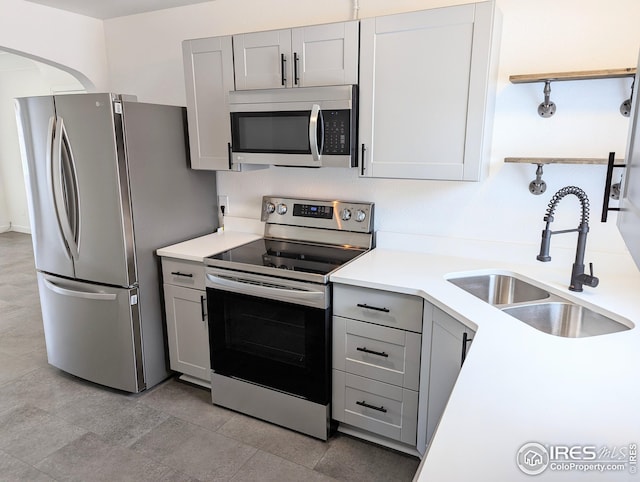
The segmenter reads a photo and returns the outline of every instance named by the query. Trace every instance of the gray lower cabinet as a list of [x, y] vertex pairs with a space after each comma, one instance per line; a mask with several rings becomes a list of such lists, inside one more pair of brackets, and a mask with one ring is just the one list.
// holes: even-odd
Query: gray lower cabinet
[[414, 449], [416, 448], [422, 336], [423, 299], [415, 296], [354, 286], [334, 284], [332, 417], [353, 433], [386, 445], [396, 441]]
[[475, 332], [440, 309], [434, 307], [431, 346], [431, 357], [429, 379], [427, 421], [427, 442], [430, 441], [444, 411], [454, 386]]
[[165, 307], [170, 364], [171, 369], [184, 374], [181, 378], [201, 385], [210, 386], [210, 368], [208, 327], [206, 307], [206, 295], [204, 279], [204, 264], [166, 258], [162, 258], [164, 286]]

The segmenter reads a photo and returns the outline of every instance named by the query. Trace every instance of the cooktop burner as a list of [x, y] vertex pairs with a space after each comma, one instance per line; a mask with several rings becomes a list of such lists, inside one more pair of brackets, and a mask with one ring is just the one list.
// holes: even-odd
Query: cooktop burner
[[[248, 271], [255, 271], [255, 266], [326, 275], [366, 251], [366, 249], [346, 247], [326, 246], [281, 240], [265, 239], [260, 239], [209, 257], [208, 265], [227, 266]], [[233, 266], [216, 263], [217, 260], [226, 263], [232, 263]]]

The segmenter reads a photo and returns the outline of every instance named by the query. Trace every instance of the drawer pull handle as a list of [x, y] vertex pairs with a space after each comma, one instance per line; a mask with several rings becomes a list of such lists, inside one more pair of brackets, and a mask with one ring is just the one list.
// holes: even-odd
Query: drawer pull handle
[[356, 350], [359, 351], [384, 357], [388, 357], [389, 356], [387, 353], [383, 352], [379, 352], [367, 349], [366, 347], [357, 347]]
[[387, 408], [386, 410], [383, 406], [379, 407], [368, 404], [364, 401], [356, 401], [356, 404], [360, 406], [378, 411], [385, 413], [387, 413]]
[[390, 311], [388, 308], [371, 306], [370, 305], [358, 303], [357, 305], [358, 307], [382, 312], [389, 313]]
[[177, 271], [175, 272], [171, 272], [172, 275], [186, 277], [192, 278], [193, 276], [193, 274], [189, 273], [184, 273]]

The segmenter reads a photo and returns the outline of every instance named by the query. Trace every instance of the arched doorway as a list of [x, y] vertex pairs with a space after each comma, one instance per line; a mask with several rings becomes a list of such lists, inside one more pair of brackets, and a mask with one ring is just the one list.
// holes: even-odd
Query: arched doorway
[[19, 97], [65, 93], [79, 93], [88, 91], [86, 85], [91, 83], [85, 78], [79, 78], [60, 68], [11, 52], [0, 50], [0, 232], [9, 231], [30, 232], [26, 192], [16, 124], [13, 98]]

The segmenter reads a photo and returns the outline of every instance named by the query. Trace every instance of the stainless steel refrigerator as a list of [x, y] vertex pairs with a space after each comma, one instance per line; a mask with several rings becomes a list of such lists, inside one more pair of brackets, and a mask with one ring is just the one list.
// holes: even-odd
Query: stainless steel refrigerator
[[157, 248], [212, 231], [217, 227], [215, 173], [189, 170], [184, 108], [134, 102], [114, 94], [77, 94], [16, 99], [16, 111], [28, 196], [32, 235], [48, 359], [50, 364], [76, 376], [107, 386], [130, 392], [138, 392], [157, 384], [168, 376], [158, 263], [154, 252]]

